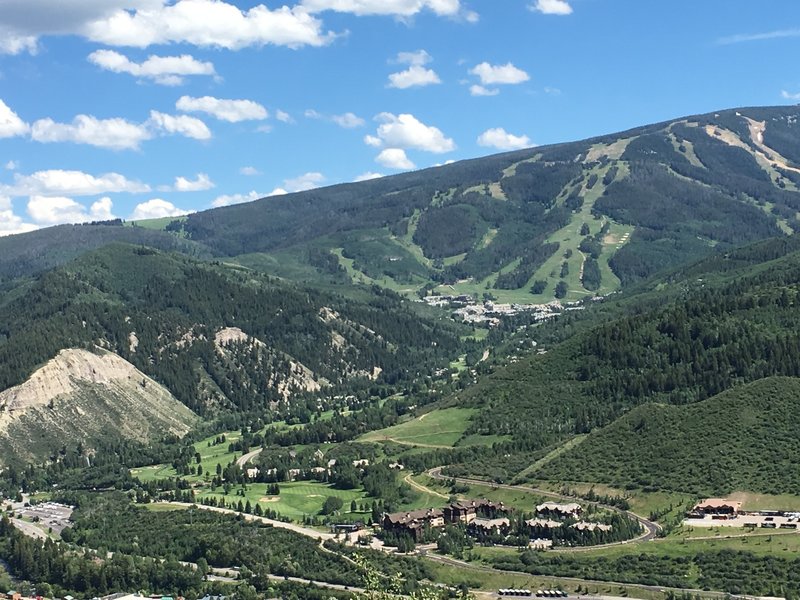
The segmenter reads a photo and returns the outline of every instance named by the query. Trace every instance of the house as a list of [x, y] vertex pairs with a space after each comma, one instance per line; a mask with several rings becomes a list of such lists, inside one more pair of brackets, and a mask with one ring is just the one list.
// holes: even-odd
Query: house
[[554, 502], [546, 502], [536, 506], [536, 513], [544, 515], [552, 515], [561, 518], [577, 517], [582, 511], [582, 507], [576, 503], [572, 503], [562, 504]]
[[699, 518], [703, 518], [708, 515], [724, 515], [730, 517], [734, 517], [741, 512], [742, 503], [718, 498], [711, 498], [703, 500], [694, 506], [689, 517]]
[[352, 466], [357, 468], [360, 467], [364, 467], [369, 466], [370, 462], [369, 459], [358, 459], [352, 461]]
[[248, 478], [252, 480], [257, 478], [259, 474], [259, 469], [255, 467], [253, 468], [249, 468], [246, 470], [246, 474]]
[[314, 453], [313, 455], [314, 459], [318, 461], [322, 461], [324, 457], [324, 454], [321, 449], [317, 449]]
[[532, 528], [553, 529], [561, 527], [563, 524], [562, 522], [546, 519], [530, 519], [525, 521], [525, 524]]
[[529, 548], [536, 550], [545, 550], [553, 547], [553, 540], [549, 539], [531, 539], [528, 545]]
[[443, 527], [445, 523], [443, 510], [439, 509], [421, 509], [419, 510], [388, 514], [384, 514], [383, 525], [384, 530], [394, 532], [400, 534], [407, 534], [417, 541], [421, 540], [425, 529]]
[[510, 528], [510, 520], [507, 518], [495, 518], [493, 519], [477, 518], [468, 524], [468, 530], [473, 533], [488, 535], [497, 534], [504, 534], [508, 532]]
[[498, 517], [498, 515], [507, 513], [508, 509], [502, 502], [496, 503], [486, 499], [479, 500], [463, 500], [455, 502], [444, 508], [444, 518], [447, 523], [464, 523], [468, 524], [480, 517], [493, 519]]

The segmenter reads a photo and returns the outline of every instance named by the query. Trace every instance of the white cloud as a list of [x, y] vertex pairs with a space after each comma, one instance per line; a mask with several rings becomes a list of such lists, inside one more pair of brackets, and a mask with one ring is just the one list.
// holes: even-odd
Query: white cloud
[[781, 90], [781, 96], [783, 99], [795, 101], [800, 101], [800, 92], [796, 93], [792, 93], [785, 90]]
[[207, 174], [203, 173], [199, 173], [193, 181], [181, 176], [176, 177], [174, 187], [174, 191], [181, 192], [192, 192], [209, 190], [215, 187], [215, 185]]
[[357, 128], [365, 125], [365, 120], [350, 112], [339, 115], [334, 115], [331, 117], [332, 121], [341, 127], [346, 128]]
[[285, 195], [289, 193], [288, 191], [282, 188], [278, 187], [276, 187], [273, 191], [268, 194], [267, 193], [267, 197], [271, 197]]
[[381, 113], [375, 119], [382, 122], [377, 129], [377, 136], [367, 135], [364, 142], [371, 146], [398, 149], [416, 149], [436, 153], [444, 153], [454, 150], [456, 146], [453, 140], [447, 137], [437, 128], [433, 126], [427, 126], [410, 114], [395, 115], [390, 113]]
[[112, 212], [113, 204], [110, 198], [104, 197], [94, 202], [88, 212], [85, 206], [68, 197], [60, 196], [37, 196], [30, 196], [27, 206], [27, 212], [37, 225], [46, 226], [68, 223], [79, 223], [102, 220], [107, 220], [115, 218]]
[[19, 167], [19, 161], [9, 160], [4, 166], [5, 169], [11, 171], [17, 170]]
[[442, 83], [441, 80], [434, 70], [417, 65], [411, 65], [408, 69], [398, 72], [389, 75], [389, 87], [400, 89], [406, 89], [412, 87], [418, 87]]
[[138, 149], [142, 142], [151, 139], [152, 135], [146, 126], [133, 123], [121, 118], [99, 119], [90, 115], [77, 115], [71, 123], [58, 123], [49, 118], [41, 119], [33, 123], [31, 130], [32, 139], [41, 143], [70, 142], [117, 150], [130, 149]]
[[139, 220], [180, 216], [187, 214], [191, 212], [177, 207], [172, 203], [162, 199], [157, 198], [138, 204], [135, 208], [129, 220]]
[[239, 174], [246, 176], [256, 176], [261, 175], [261, 172], [256, 168], [252, 166], [244, 166], [239, 169]]
[[15, 183], [10, 186], [0, 186], [0, 193], [12, 196], [87, 196], [111, 193], [142, 193], [150, 191], [150, 187], [140, 182], [131, 180], [117, 173], [109, 173], [98, 176], [94, 176], [80, 171], [60, 170], [46, 170], [36, 172], [30, 175], [15, 175]]
[[366, 172], [362, 174], [355, 177], [353, 181], [356, 182], [360, 182], [372, 180], [384, 177], [384, 175], [380, 173], [374, 172]]
[[0, 138], [8, 138], [27, 134], [29, 130], [29, 126], [9, 107], [0, 99]]
[[212, 207], [219, 207], [253, 201], [261, 198], [265, 196], [264, 194], [260, 194], [255, 191], [252, 191], [247, 194], [222, 195], [217, 197], [212, 203]]
[[96, 220], [111, 220], [116, 218], [112, 211], [114, 205], [110, 197], [103, 197], [92, 204], [89, 211]]
[[325, 180], [325, 176], [318, 172], [308, 172], [298, 177], [284, 180], [283, 188], [288, 192], [296, 192], [305, 191], [319, 187]]
[[202, 140], [207, 140], [212, 137], [211, 133], [205, 123], [199, 119], [185, 115], [174, 116], [155, 111], [151, 111], [148, 123], [153, 127], [162, 132], [170, 134], [179, 134], [193, 139]]
[[284, 6], [271, 10], [262, 3], [244, 11], [233, 4], [220, 0], [180, 0], [171, 4], [166, 4], [162, 1], [135, 11], [127, 11], [122, 8], [86, 24], [81, 30], [90, 40], [114, 46], [129, 46], [143, 48], [155, 44], [186, 43], [204, 47], [216, 47], [236, 50], [251, 46], [263, 46], [269, 44], [296, 48], [307, 45], [314, 46], [323, 46], [331, 42], [335, 37], [332, 33], [324, 32], [322, 22], [301, 6], [290, 7]]
[[569, 15], [574, 11], [567, 0], [536, 0], [535, 4], [534, 4], [529, 7], [531, 10], [540, 12], [544, 14], [555, 15]]
[[470, 23], [478, 23], [480, 19], [480, 16], [477, 12], [473, 11], [465, 11], [464, 16], [465, 20]]
[[89, 61], [106, 70], [118, 73], [126, 73], [136, 77], [150, 79], [160, 84], [173, 86], [184, 84], [184, 76], [199, 75], [211, 76], [215, 75], [214, 65], [210, 62], [202, 62], [187, 54], [176, 56], [159, 56], [151, 55], [142, 63], [133, 62], [125, 56], [113, 50], [97, 50], [88, 56]]
[[432, 61], [431, 55], [425, 50], [421, 49], [413, 52], [400, 52], [394, 60], [395, 63], [413, 65], [422, 66]]
[[365, 120], [351, 112], [349, 112], [339, 115], [333, 115], [329, 116], [321, 113], [313, 109], [308, 109], [304, 111], [304, 115], [306, 118], [318, 120], [328, 120], [335, 123], [341, 127], [346, 128], [355, 128], [363, 126], [365, 124]]
[[281, 110], [276, 110], [275, 114], [275, 118], [279, 121], [286, 123], [290, 123], [294, 122], [294, 120], [289, 113]]
[[479, 84], [475, 84], [470, 87], [470, 94], [473, 96], [479, 96], [477, 97], [486, 96], [495, 96], [500, 93], [499, 89], [493, 88], [487, 88]]
[[414, 169], [415, 165], [407, 156], [403, 149], [395, 148], [386, 148], [375, 159], [378, 163], [388, 168], [406, 170]]
[[559, 96], [562, 92], [561, 89], [554, 87], [547, 86], [544, 88], [544, 92], [549, 95], [555, 96]]
[[520, 136], [514, 135], [507, 132], [502, 128], [493, 128], [485, 131], [478, 137], [477, 142], [480, 146], [497, 148], [503, 150], [509, 150], [525, 148], [533, 145], [529, 137], [524, 135]]
[[[31, 36], [17, 35], [8, 31], [4, 28], [0, 28], [0, 54], [16, 55], [25, 52], [32, 54], [36, 54], [38, 47], [36, 36]], [[0, 224], [0, 235], [9, 235], [2, 233], [2, 227]]]
[[249, 120], [265, 120], [268, 116], [268, 112], [263, 106], [256, 102], [249, 100], [240, 100], [220, 99], [209, 96], [198, 98], [183, 96], [176, 102], [176, 109], [185, 112], [201, 112], [209, 114], [221, 120], [233, 123]]
[[301, 6], [312, 12], [321, 12], [327, 10], [350, 13], [360, 16], [375, 15], [411, 17], [424, 10], [429, 10], [440, 16], [457, 16], [461, 9], [460, 0], [303, 0]]
[[491, 65], [487, 61], [479, 64], [469, 71], [472, 74], [478, 76], [481, 82], [484, 86], [498, 84], [517, 84], [522, 83], [530, 79], [529, 75], [524, 71], [516, 67], [510, 62], [504, 65]]
[[35, 225], [30, 223], [25, 223], [22, 218], [15, 214], [14, 215], [11, 199], [5, 196], [0, 196], [0, 237], [10, 235], [27, 232], [39, 228]]

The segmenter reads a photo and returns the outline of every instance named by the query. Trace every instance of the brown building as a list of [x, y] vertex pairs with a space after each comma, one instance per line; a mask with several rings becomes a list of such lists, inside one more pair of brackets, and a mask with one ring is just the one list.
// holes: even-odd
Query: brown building
[[402, 534], [407, 534], [417, 541], [421, 539], [425, 528], [432, 528], [443, 527], [445, 523], [444, 516], [444, 512], [440, 509], [421, 509], [419, 510], [388, 514], [384, 514], [383, 525], [384, 531], [390, 531]]
[[478, 518], [493, 519], [508, 512], [507, 508], [502, 502], [495, 503], [486, 499], [478, 500], [462, 500], [451, 504], [444, 508], [444, 518], [447, 523], [463, 523], [468, 524]]
[[691, 516], [701, 518], [707, 515], [717, 516], [722, 515], [734, 517], [741, 511], [742, 503], [718, 498], [709, 498], [702, 501], [695, 505], [690, 514]]

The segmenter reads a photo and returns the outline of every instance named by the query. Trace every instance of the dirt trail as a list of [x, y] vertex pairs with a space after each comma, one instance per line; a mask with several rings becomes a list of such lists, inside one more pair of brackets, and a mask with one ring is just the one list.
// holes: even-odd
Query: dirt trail
[[407, 484], [418, 491], [431, 495], [442, 498], [446, 500], [448, 499], [448, 496], [435, 491], [417, 482], [412, 479], [412, 474], [407, 474], [404, 480]]

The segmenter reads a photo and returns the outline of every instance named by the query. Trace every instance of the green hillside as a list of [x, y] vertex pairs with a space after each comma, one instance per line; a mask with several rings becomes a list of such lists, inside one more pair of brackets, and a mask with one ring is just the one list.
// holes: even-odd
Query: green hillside
[[445, 317], [379, 289], [362, 292], [358, 300], [288, 284], [241, 267], [205, 262], [144, 247], [116, 244], [94, 251], [7, 294], [0, 311], [0, 390], [21, 383], [39, 366], [66, 348], [104, 347], [114, 352], [163, 385], [183, 403], [196, 412], [286, 410], [291, 396], [291, 409], [308, 415], [320, 411], [320, 403], [346, 389], [355, 401], [380, 390], [387, 394], [446, 366], [459, 354], [461, 328]]
[[334, 186], [196, 213], [179, 219], [147, 221], [139, 227], [121, 227], [117, 220], [103, 225], [65, 226], [0, 240], [0, 277], [21, 276], [46, 269], [111, 241], [138, 243], [205, 257], [222, 257], [277, 276], [317, 284], [370, 283], [409, 295], [435, 290], [450, 294], [490, 295], [500, 301], [542, 303], [557, 297], [575, 301], [596, 294], [605, 295], [667, 269], [723, 249], [795, 231], [800, 225], [800, 181], [797, 106], [730, 110], [661, 123], [588, 140], [511, 152], [364, 182]]
[[778, 240], [712, 258], [642, 287], [637, 293], [615, 298], [582, 314], [526, 333], [536, 339], [552, 339], [539, 353], [516, 359], [481, 378], [473, 385], [451, 397], [446, 404], [477, 408], [480, 412], [472, 419], [465, 435], [511, 436], [513, 442], [496, 449], [494, 459], [481, 466], [471, 459], [463, 468], [487, 474], [502, 467], [510, 477], [524, 468], [515, 457], [529, 452], [530, 462], [574, 436], [607, 426], [633, 408], [650, 402], [682, 406], [705, 400], [741, 384], [773, 376], [800, 377], [800, 314], [797, 310], [800, 294], [800, 255], [794, 243]]
[[602, 482], [622, 487], [630, 486], [689, 492], [702, 496], [727, 494], [738, 489], [773, 494], [800, 493], [800, 466], [794, 458], [800, 451], [800, 438], [797, 433], [800, 422], [800, 379], [772, 377], [734, 388], [704, 401], [682, 406], [647, 404], [634, 409], [604, 429], [592, 434], [576, 447], [562, 454], [533, 473], [534, 478]]

